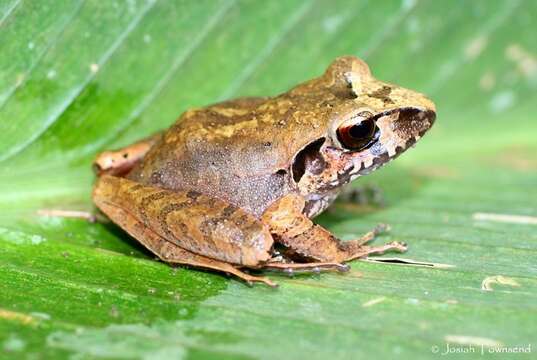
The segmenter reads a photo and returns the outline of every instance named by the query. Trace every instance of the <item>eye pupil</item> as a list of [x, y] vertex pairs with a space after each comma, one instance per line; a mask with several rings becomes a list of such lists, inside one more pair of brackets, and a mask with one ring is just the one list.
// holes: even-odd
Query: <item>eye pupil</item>
[[338, 129], [337, 132], [338, 139], [345, 148], [356, 151], [365, 149], [371, 146], [377, 138], [378, 130], [374, 121], [375, 120], [367, 119], [350, 126], [343, 126]]
[[358, 124], [352, 126], [349, 130], [349, 135], [354, 138], [358, 139], [370, 136], [373, 131], [375, 127], [374, 121], [370, 120], [366, 120], [364, 121], [363, 121]]

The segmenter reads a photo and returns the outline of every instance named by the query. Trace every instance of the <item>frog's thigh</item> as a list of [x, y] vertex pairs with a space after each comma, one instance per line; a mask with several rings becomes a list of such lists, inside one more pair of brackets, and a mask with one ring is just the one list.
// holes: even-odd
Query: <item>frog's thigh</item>
[[273, 287], [277, 285], [265, 277], [258, 277], [247, 274], [239, 270], [232, 265], [228, 263], [216, 260], [185, 250], [161, 237], [149, 228], [139, 221], [127, 211], [113, 205], [102, 203], [102, 209], [110, 218], [153, 253], [165, 262], [170, 263], [187, 265], [230, 273], [249, 283], [257, 282], [261, 282]]
[[118, 176], [126, 174], [133, 168], [136, 163], [142, 159], [149, 150], [162, 136], [162, 131], [149, 137], [127, 146], [118, 150], [109, 151], [105, 151], [97, 155], [94, 161], [94, 167], [99, 175], [105, 174]]
[[255, 267], [271, 258], [269, 252], [273, 244], [272, 236], [266, 227], [257, 219], [243, 210], [231, 205], [224, 201], [191, 191], [186, 192], [182, 191], [175, 192], [151, 186], [143, 185], [124, 178], [105, 175], [98, 179], [93, 192], [93, 200], [99, 208], [121, 226], [121, 213], [111, 213], [111, 209], [120, 209], [123, 213], [127, 213], [139, 223], [148, 228], [162, 238], [186, 250], [206, 257], [241, 266]]
[[262, 221], [269, 226], [270, 230], [282, 244], [294, 250], [300, 255], [320, 261], [329, 262], [343, 262], [358, 258], [363, 257], [369, 254], [380, 253], [390, 250], [404, 250], [404, 245], [395, 242], [376, 247], [364, 246], [364, 239], [342, 242], [321, 226], [315, 224], [306, 216], [302, 212], [305, 205], [303, 198], [297, 195], [290, 194], [284, 197], [273, 204], [266, 210], [262, 217]]

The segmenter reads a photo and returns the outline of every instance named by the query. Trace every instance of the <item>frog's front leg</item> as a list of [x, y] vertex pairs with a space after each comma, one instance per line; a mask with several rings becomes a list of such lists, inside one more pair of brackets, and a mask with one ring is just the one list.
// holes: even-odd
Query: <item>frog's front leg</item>
[[313, 223], [308, 217], [303, 214], [305, 203], [304, 199], [297, 195], [291, 194], [282, 198], [270, 206], [262, 216], [262, 221], [267, 224], [272, 234], [276, 236], [278, 241], [300, 255], [317, 261], [336, 262], [345, 262], [371, 254], [379, 254], [389, 250], [406, 251], [406, 243], [393, 242], [377, 247], [363, 245], [376, 236], [376, 230], [368, 233], [358, 239], [351, 241], [341, 241], [324, 228]]

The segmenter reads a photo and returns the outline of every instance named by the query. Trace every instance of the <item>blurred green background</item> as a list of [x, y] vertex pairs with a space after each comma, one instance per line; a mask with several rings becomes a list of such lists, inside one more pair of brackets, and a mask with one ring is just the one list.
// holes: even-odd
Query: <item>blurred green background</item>
[[[99, 358], [189, 359], [210, 358], [270, 359], [437, 358], [449, 347], [468, 353], [450, 355], [468, 358], [534, 358], [537, 351], [537, 120], [537, 2], [530, 0], [451, 1], [415, 0], [393, 1], [235, 1], [231, 0], [151, 1], [54, 1], [0, 0], [0, 358]], [[92, 183], [91, 160], [99, 150], [121, 146], [171, 124], [183, 110], [240, 95], [274, 95], [323, 72], [333, 58], [350, 53], [366, 59], [376, 77], [424, 92], [437, 103], [438, 117], [434, 128], [417, 146], [389, 166], [356, 182], [381, 188], [386, 206], [358, 206], [341, 202], [318, 220], [341, 237], [351, 238], [384, 221], [392, 225], [392, 231], [377, 241], [408, 241], [411, 249], [400, 258], [447, 266], [417, 266], [355, 261], [349, 274], [287, 277], [268, 274], [281, 285], [278, 291], [261, 286], [250, 288], [232, 278], [207, 272], [170, 267], [153, 259], [144, 249], [113, 225], [38, 215], [39, 209], [93, 210], [89, 195]], [[519, 346], [532, 353], [496, 354], [495, 349], [513, 349]]]

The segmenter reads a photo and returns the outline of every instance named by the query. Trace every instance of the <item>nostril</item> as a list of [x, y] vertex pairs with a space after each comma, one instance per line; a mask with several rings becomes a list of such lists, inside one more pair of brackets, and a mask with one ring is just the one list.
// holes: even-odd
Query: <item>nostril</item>
[[431, 125], [435, 122], [436, 118], [436, 112], [432, 110], [429, 110], [425, 111], [425, 113], [426, 118], [430, 120]]

